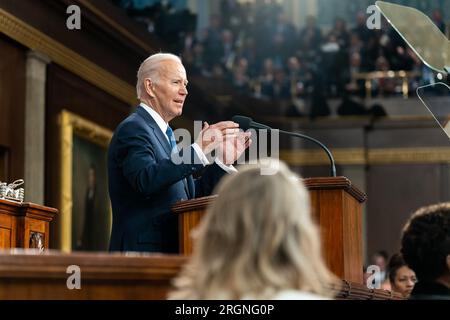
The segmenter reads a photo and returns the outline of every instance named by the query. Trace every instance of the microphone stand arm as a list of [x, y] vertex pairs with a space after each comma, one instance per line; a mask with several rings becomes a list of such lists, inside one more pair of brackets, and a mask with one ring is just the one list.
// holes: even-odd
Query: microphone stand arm
[[301, 138], [308, 140], [320, 146], [326, 153], [330, 161], [331, 165], [331, 175], [332, 177], [336, 177], [336, 168], [334, 159], [330, 151], [324, 144], [317, 140], [311, 137], [302, 134], [290, 132], [282, 130], [279, 130], [279, 132], [284, 134]]

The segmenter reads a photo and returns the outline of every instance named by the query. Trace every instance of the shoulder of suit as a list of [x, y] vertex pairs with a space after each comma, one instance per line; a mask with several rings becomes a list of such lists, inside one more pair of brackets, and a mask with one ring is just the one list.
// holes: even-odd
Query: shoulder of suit
[[124, 120], [119, 124], [115, 131], [115, 135], [130, 134], [135, 134], [140, 131], [145, 132], [149, 132], [150, 127], [147, 123], [142, 117], [135, 113], [133, 113]]

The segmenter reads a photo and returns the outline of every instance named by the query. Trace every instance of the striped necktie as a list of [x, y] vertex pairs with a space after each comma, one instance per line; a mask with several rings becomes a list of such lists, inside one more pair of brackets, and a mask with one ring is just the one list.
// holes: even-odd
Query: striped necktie
[[171, 152], [177, 152], [177, 146], [173, 130], [172, 129], [170, 126], [168, 126], [166, 132], [166, 134], [169, 139], [170, 146], [171, 148]]
[[[166, 134], [169, 139], [171, 150], [172, 153], [177, 152], [178, 152], [178, 149], [175, 138], [174, 133], [170, 126], [168, 126], [166, 130]], [[190, 198], [190, 194], [188, 186], [188, 183], [186, 178], [185, 178], [181, 181], [183, 181], [185, 192], [188, 200]]]

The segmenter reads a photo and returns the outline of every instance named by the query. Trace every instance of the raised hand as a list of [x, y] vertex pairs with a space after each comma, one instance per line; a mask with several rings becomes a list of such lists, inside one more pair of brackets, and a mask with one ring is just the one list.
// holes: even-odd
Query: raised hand
[[219, 160], [226, 165], [230, 165], [234, 163], [244, 152], [252, 143], [251, 136], [251, 132], [245, 132], [239, 131], [223, 135], [222, 141], [219, 145], [217, 149], [217, 156]]
[[210, 125], [205, 121], [203, 128], [200, 132], [199, 136], [196, 141], [196, 142], [202, 150], [205, 155], [207, 155], [219, 147], [220, 144], [222, 144], [225, 136], [239, 133], [239, 126], [237, 123], [230, 121], [225, 121]]

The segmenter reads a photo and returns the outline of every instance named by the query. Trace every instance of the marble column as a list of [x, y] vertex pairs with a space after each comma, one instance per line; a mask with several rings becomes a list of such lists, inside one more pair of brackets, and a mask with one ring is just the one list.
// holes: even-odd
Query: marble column
[[25, 144], [24, 148], [25, 154], [25, 201], [31, 202], [39, 204], [44, 204], [45, 171], [45, 124], [46, 82], [46, 76], [47, 64], [51, 61], [45, 55], [36, 51], [29, 51], [27, 55], [26, 70], [26, 92], [25, 115]]
[[190, 11], [196, 14], [197, 14], [197, 28], [196, 32], [197, 36], [201, 36], [201, 30], [205, 29], [209, 24], [211, 12], [211, 7], [212, 3], [208, 0], [188, 0], [187, 2], [187, 6]]

